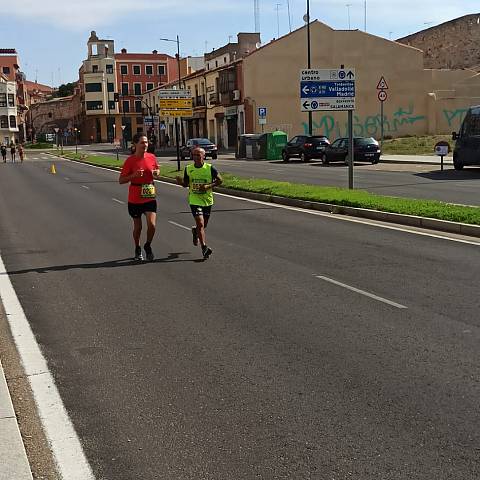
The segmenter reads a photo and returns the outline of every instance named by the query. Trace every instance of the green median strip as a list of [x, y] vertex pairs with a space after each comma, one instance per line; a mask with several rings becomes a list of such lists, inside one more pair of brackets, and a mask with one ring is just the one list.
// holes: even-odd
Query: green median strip
[[[362, 190], [352, 190], [341, 188], [273, 181], [265, 179], [245, 178], [221, 172], [224, 180], [223, 186], [230, 189], [253, 192], [303, 200], [326, 203], [343, 206], [377, 210], [386, 212], [417, 216], [470, 224], [480, 225], [480, 207], [475, 207], [455, 205], [433, 200], [427, 200], [392, 197], [373, 194]], [[120, 167], [123, 163], [114, 157], [66, 153], [62, 156], [106, 167]], [[175, 166], [169, 166], [161, 165], [161, 172], [163, 176], [173, 178], [179, 174]]]

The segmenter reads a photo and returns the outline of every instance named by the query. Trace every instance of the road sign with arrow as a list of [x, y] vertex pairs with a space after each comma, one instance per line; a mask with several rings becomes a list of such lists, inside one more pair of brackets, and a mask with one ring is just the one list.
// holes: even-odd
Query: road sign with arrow
[[300, 103], [302, 111], [355, 110], [355, 69], [351, 68], [342, 68], [340, 69], [314, 69], [302, 70], [300, 73]]

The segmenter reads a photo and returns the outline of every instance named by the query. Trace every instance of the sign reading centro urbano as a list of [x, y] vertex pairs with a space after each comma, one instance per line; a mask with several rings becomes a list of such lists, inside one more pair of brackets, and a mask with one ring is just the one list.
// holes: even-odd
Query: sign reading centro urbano
[[311, 69], [301, 70], [300, 75], [300, 97], [301, 111], [306, 112], [312, 111], [355, 110], [355, 68], [343, 68], [341, 69]]
[[190, 90], [171, 89], [159, 90], [159, 100], [160, 116], [179, 117], [189, 117], [193, 116], [193, 109], [192, 98]]

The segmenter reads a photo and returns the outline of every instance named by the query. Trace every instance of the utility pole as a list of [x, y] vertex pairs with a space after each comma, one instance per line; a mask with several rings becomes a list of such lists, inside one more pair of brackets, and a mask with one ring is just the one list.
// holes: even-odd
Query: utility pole
[[282, 5], [279, 3], [277, 3], [276, 6], [277, 25], [277, 40], [280, 36], [279, 29], [279, 7]]
[[[307, 55], [308, 69], [311, 69], [311, 54], [310, 31], [310, 0], [307, 0], [307, 11], [306, 15], [307, 27]], [[313, 127], [312, 111], [308, 111], [308, 131], [310, 136], [312, 135]]]

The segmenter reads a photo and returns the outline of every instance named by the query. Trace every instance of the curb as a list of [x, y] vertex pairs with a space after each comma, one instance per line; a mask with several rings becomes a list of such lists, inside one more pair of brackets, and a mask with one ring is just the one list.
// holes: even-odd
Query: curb
[[2, 467], [0, 471], [0, 480], [33, 480], [33, 478], [18, 424], [17, 419], [12, 403], [6, 380], [2, 366], [0, 361], [0, 459]]
[[[340, 214], [397, 224], [451, 233], [480, 238], [480, 225], [469, 224], [424, 217], [359, 208], [326, 203], [302, 200], [266, 194], [238, 190], [222, 187], [216, 187], [215, 191], [219, 193], [255, 200], [306, 209], [321, 211], [336, 214]], [[160, 177], [160, 180], [169, 183], [176, 184], [175, 180], [169, 177]], [[120, 169], [87, 163], [93, 165], [117, 171]], [[86, 163], [77, 160], [67, 159], [80, 163]]]

